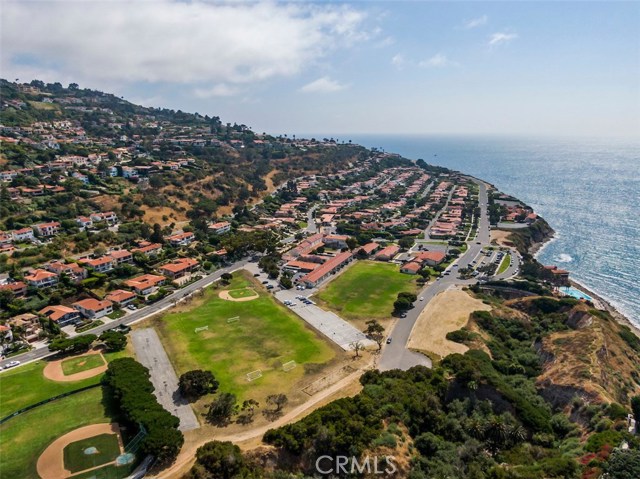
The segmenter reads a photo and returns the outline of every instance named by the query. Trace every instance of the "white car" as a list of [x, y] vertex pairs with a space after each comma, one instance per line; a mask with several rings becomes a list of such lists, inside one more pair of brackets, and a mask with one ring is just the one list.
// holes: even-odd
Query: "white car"
[[21, 364], [21, 362], [16, 360], [12, 361], [11, 361], [4, 366], [4, 369], [8, 369], [14, 367], [15, 367]]
[[419, 299], [420, 301], [424, 301], [424, 297], [420, 297]]

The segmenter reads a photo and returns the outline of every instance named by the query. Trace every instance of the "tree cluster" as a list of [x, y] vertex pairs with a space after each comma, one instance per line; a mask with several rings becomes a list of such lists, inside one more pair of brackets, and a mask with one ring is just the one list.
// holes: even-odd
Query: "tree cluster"
[[110, 389], [112, 395], [124, 420], [132, 426], [143, 426], [147, 433], [141, 444], [141, 452], [155, 456], [160, 465], [172, 462], [178, 454], [184, 442], [184, 438], [182, 432], [178, 430], [179, 419], [168, 412], [159, 404], [153, 392], [154, 388], [149, 378], [149, 370], [131, 358], [120, 358], [111, 362], [103, 378], [103, 384]]

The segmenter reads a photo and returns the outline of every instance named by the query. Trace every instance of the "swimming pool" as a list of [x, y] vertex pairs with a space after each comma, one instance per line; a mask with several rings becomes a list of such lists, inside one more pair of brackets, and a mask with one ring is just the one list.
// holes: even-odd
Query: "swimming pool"
[[590, 296], [575, 288], [571, 287], [560, 287], [560, 292], [564, 294], [572, 297], [578, 299], [582, 299], [590, 301], [593, 299]]

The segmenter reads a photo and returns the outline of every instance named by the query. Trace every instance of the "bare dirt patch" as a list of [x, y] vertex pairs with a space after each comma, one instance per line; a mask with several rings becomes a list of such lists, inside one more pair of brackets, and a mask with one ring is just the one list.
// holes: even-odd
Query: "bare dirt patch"
[[252, 296], [241, 297], [235, 298], [230, 294], [230, 290], [224, 290], [219, 293], [219, 297], [224, 300], [238, 302], [242, 302], [254, 300], [258, 298], [259, 298], [259, 296], [256, 292], [256, 294]]
[[37, 471], [41, 479], [63, 479], [70, 476], [71, 472], [65, 469], [63, 452], [65, 447], [75, 442], [103, 434], [117, 434], [121, 451], [123, 451], [123, 447], [118, 423], [102, 423], [91, 425], [76, 429], [60, 437], [51, 443], [39, 457], [37, 463]]
[[513, 244], [509, 238], [512, 232], [507, 231], [492, 229], [490, 233], [490, 239], [491, 243], [494, 243], [500, 246], [513, 246]]
[[104, 363], [103, 365], [89, 370], [70, 375], [65, 375], [63, 371], [62, 363], [65, 360], [70, 358], [66, 357], [59, 360], [55, 360], [48, 363], [43, 370], [44, 377], [51, 380], [61, 382], [70, 382], [82, 380], [96, 376], [106, 371], [108, 366], [107, 362], [102, 354], [102, 350], [98, 349], [86, 353], [81, 356], [88, 356], [97, 354], [101, 355]]
[[469, 350], [467, 346], [447, 340], [445, 334], [459, 329], [467, 324], [471, 313], [478, 310], [491, 310], [491, 306], [485, 304], [480, 300], [472, 297], [462, 289], [450, 289], [437, 295], [422, 312], [412, 330], [408, 344], [409, 348], [437, 355], [441, 358], [453, 353], [463, 353]]

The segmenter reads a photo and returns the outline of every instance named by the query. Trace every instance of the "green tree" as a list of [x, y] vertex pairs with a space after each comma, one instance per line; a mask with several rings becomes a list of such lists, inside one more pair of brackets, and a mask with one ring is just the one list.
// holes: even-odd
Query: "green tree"
[[229, 423], [236, 407], [236, 397], [234, 394], [225, 392], [220, 394], [210, 405], [205, 418], [211, 423], [218, 426], [224, 426]]
[[363, 332], [374, 341], [375, 341], [378, 346], [378, 350], [381, 350], [384, 339], [384, 328], [377, 320], [373, 319], [366, 322], [367, 327]]
[[103, 342], [106, 346], [109, 351], [119, 351], [123, 350], [126, 346], [127, 342], [127, 336], [121, 332], [115, 331], [105, 331], [100, 335], [99, 340]]
[[181, 375], [179, 379], [179, 388], [181, 393], [189, 400], [195, 400], [207, 394], [217, 391], [219, 384], [211, 371], [197, 370], [192, 370]]
[[191, 470], [186, 476], [186, 479], [234, 479], [248, 476], [249, 469], [239, 447], [228, 441], [224, 442], [215, 441], [211, 441], [202, 446], [197, 450], [196, 455], [197, 462]]

